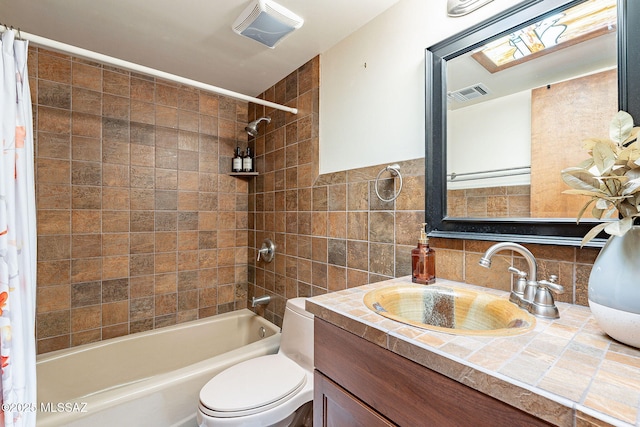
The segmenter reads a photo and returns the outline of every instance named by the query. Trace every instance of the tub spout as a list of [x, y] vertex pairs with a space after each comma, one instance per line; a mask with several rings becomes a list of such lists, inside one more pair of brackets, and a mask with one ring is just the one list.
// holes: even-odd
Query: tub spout
[[257, 298], [256, 297], [252, 297], [251, 304], [252, 308], [254, 308], [259, 305], [266, 305], [270, 302], [271, 298], [269, 295], [265, 295]]

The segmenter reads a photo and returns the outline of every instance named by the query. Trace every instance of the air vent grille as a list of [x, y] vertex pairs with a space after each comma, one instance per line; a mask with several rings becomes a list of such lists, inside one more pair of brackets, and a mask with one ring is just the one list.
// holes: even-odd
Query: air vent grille
[[448, 100], [453, 101], [461, 102], [465, 102], [484, 96], [488, 95], [490, 91], [484, 84], [480, 83], [455, 91], [449, 92], [447, 96]]
[[303, 25], [303, 19], [287, 9], [271, 0], [253, 0], [233, 24], [232, 27], [235, 32], [259, 42], [271, 48], [273, 48], [285, 37]]

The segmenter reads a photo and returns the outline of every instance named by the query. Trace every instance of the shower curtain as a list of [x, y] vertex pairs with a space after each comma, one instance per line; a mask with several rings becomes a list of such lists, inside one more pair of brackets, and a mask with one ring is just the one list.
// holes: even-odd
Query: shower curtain
[[0, 419], [0, 426], [35, 426], [36, 408], [35, 332], [36, 226], [34, 172], [34, 152], [31, 101], [27, 69], [27, 41], [15, 40], [12, 29], [2, 32], [2, 61], [0, 71], [2, 75], [2, 86], [0, 96], [0, 127], [2, 142], [0, 157], [0, 378], [0, 389], [2, 397], [2, 415]]

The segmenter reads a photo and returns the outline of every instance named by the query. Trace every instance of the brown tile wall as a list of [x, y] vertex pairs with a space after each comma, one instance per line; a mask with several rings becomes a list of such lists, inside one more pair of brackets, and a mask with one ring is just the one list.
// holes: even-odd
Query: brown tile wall
[[[417, 243], [420, 223], [424, 221], [424, 158], [400, 163], [404, 182], [402, 192], [396, 201], [384, 204], [376, 196], [373, 187], [377, 174], [385, 165], [346, 171], [318, 176], [319, 78], [319, 58], [315, 58], [263, 93], [261, 98], [299, 108], [299, 115], [294, 115], [251, 104], [248, 112], [250, 121], [268, 114], [273, 119], [250, 144], [255, 149], [260, 176], [249, 183], [249, 296], [272, 295], [272, 303], [257, 310], [269, 319], [280, 324], [286, 299], [301, 296], [311, 296], [386, 279], [410, 274], [410, 251]], [[507, 290], [511, 282], [511, 274], [507, 272], [508, 262], [525, 269], [524, 259], [503, 254], [496, 257], [490, 270], [479, 267], [477, 261], [492, 242], [444, 239], [431, 239], [431, 245], [437, 250], [437, 273], [439, 277]], [[538, 259], [540, 277], [556, 274], [568, 291], [557, 300], [586, 305], [588, 276], [598, 250], [546, 245], [526, 245]], [[272, 263], [256, 262], [257, 249], [267, 236], [277, 244], [277, 255]], [[528, 186], [513, 194], [517, 213], [528, 209], [528, 203], [522, 201], [523, 194], [528, 201]], [[389, 199], [394, 183], [386, 174], [380, 185], [382, 197]], [[473, 194], [469, 197], [484, 197], [487, 201], [487, 194]]]
[[[477, 263], [486, 250], [496, 242], [488, 241], [441, 239], [437, 238], [430, 241], [432, 247], [436, 248], [437, 254], [437, 276], [444, 278], [506, 291], [510, 290], [512, 275], [506, 269], [512, 265], [522, 270], [527, 271], [527, 265], [524, 259], [517, 254], [506, 251], [501, 252], [492, 259], [492, 266], [488, 270]], [[532, 244], [524, 244], [533, 254], [537, 259], [539, 279], [548, 279], [550, 275], [558, 275], [558, 283], [564, 286], [565, 292], [555, 297], [557, 301], [567, 302], [587, 306], [588, 302], [588, 279], [594, 262], [600, 250], [596, 248], [579, 248], [575, 247]]]
[[[172, 324], [244, 307], [252, 296], [271, 295], [274, 302], [257, 310], [280, 325], [286, 298], [309, 296], [410, 274], [410, 250], [414, 247], [424, 215], [424, 159], [402, 162], [403, 191], [395, 202], [380, 202], [374, 191], [375, 177], [384, 165], [318, 176], [319, 80], [319, 57], [315, 58], [260, 95], [265, 99], [299, 108], [297, 115], [238, 101], [33, 47], [29, 58], [37, 148], [38, 262], [37, 336], [39, 353]], [[507, 290], [511, 279], [506, 270], [507, 257], [498, 257], [490, 271], [478, 269], [477, 260], [491, 242], [431, 239], [436, 249], [438, 276]], [[586, 281], [598, 250], [536, 245], [527, 245], [540, 260], [541, 277], [556, 273], [568, 290], [561, 300], [586, 305]], [[271, 124], [261, 123], [259, 136], [248, 143], [254, 150], [258, 178], [229, 178], [230, 158], [236, 144], [246, 145], [245, 123], [265, 115], [272, 116]], [[267, 236], [278, 245], [274, 263], [256, 262], [257, 249]], [[384, 174], [379, 186], [382, 197], [389, 198], [398, 182]], [[514, 259], [514, 264], [523, 266], [523, 259]]]
[[[378, 171], [377, 167], [318, 176], [319, 72], [319, 58], [317, 57], [260, 95], [265, 99], [298, 107], [300, 111], [296, 116], [250, 104], [248, 117], [252, 120], [264, 115], [272, 116], [272, 120], [251, 143], [255, 148], [256, 159], [261, 175], [250, 183], [249, 208], [249, 244], [253, 251], [249, 272], [250, 296], [268, 294], [276, 298], [266, 309], [265, 316], [279, 324], [286, 298], [309, 296], [353, 286], [409, 273], [411, 235], [416, 234], [423, 216], [424, 192], [424, 161], [402, 163], [405, 190], [395, 202], [381, 203], [375, 195], [373, 184]], [[267, 236], [277, 244], [277, 255], [273, 263], [255, 262], [255, 252]], [[380, 186], [384, 198], [388, 198], [393, 181], [386, 175]]]
[[247, 306], [247, 202], [248, 182], [229, 176], [230, 158], [238, 140], [246, 144], [247, 103], [38, 48], [29, 49], [29, 67], [36, 140], [38, 247], [37, 337], [39, 353], [164, 326]]
[[454, 190], [449, 190], [447, 194], [447, 211], [450, 216], [457, 217], [531, 217], [531, 208], [530, 185], [518, 185], [516, 186], [502, 186], [482, 188], [474, 188]]

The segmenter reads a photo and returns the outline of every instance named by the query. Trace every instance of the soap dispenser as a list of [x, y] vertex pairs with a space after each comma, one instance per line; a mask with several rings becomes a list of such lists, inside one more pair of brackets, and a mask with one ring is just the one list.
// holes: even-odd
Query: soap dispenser
[[412, 282], [420, 284], [430, 284], [435, 283], [436, 278], [435, 273], [435, 250], [429, 247], [429, 241], [425, 231], [427, 223], [421, 223], [420, 236], [417, 247], [411, 251], [412, 261]]

